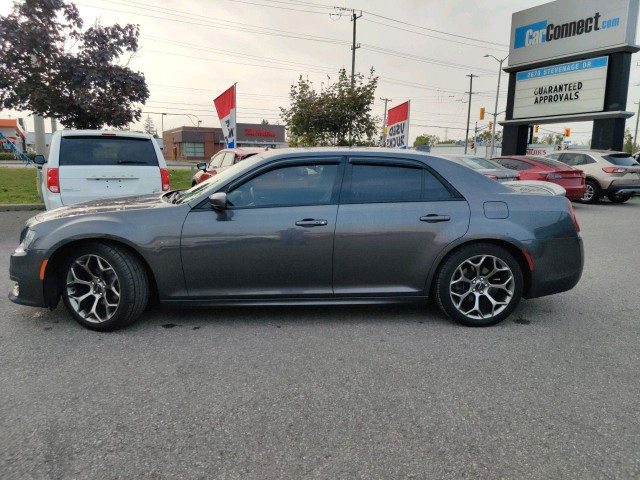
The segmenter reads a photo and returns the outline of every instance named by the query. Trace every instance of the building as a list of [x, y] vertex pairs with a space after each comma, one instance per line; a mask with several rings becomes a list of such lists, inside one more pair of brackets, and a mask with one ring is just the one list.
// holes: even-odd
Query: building
[[[219, 151], [225, 148], [224, 138], [221, 128], [217, 128], [183, 126], [163, 131], [164, 153], [165, 158], [169, 160], [205, 160], [210, 158]], [[282, 148], [289, 145], [285, 140], [285, 127], [281, 125], [269, 125], [238, 123], [236, 135], [237, 147], [257, 147]]]
[[[0, 119], [0, 132], [22, 152], [25, 152], [27, 147], [26, 140], [27, 135], [23, 120], [21, 119]], [[8, 145], [5, 145], [4, 139], [0, 139], [0, 151], [11, 151]]]

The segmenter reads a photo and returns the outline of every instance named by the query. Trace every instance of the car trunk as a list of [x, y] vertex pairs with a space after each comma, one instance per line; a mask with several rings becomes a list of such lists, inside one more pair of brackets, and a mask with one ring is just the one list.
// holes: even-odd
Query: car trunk
[[160, 167], [130, 165], [124, 166], [96, 165], [88, 170], [86, 166], [61, 166], [59, 170], [60, 188], [62, 202], [67, 205], [88, 201], [101, 198], [162, 192]]
[[519, 179], [519, 176], [517, 172], [512, 170], [506, 169], [478, 169], [477, 171], [482, 174], [491, 178], [495, 179], [500, 182], [515, 181]]

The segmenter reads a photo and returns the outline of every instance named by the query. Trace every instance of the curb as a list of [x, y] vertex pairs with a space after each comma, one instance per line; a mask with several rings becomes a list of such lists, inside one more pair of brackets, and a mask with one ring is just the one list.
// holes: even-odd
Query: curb
[[0, 204], [0, 211], [26, 211], [41, 210], [45, 210], [45, 204]]

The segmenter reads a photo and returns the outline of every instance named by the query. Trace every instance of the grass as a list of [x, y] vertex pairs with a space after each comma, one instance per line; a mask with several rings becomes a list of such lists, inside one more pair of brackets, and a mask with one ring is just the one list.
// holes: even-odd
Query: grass
[[0, 204], [19, 204], [42, 203], [37, 193], [36, 172], [36, 168], [28, 167], [0, 167]]
[[[37, 193], [36, 174], [36, 167], [0, 167], [0, 204], [42, 203]], [[191, 187], [191, 173], [189, 169], [169, 169], [170, 183], [171, 189], [183, 189]]]

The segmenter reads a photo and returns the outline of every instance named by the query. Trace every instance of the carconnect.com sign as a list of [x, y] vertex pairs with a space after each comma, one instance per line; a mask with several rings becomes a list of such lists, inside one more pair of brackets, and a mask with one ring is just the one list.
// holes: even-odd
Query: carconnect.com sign
[[557, 0], [557, 1], [514, 13], [512, 19], [512, 24], [509, 66], [523, 65], [554, 58], [600, 50], [616, 46], [635, 43], [636, 25], [636, 18], [638, 14], [638, 0]]

